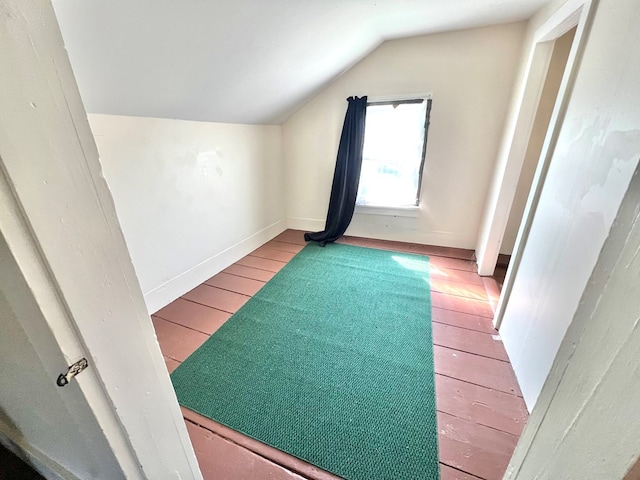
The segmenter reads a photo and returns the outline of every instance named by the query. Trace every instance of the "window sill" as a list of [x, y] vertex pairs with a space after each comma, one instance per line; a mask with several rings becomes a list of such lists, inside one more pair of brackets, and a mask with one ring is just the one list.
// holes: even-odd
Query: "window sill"
[[418, 217], [420, 209], [419, 206], [395, 207], [390, 207], [370, 205], [356, 205], [355, 209], [355, 213], [360, 214], [380, 215], [389, 216], [412, 217]]

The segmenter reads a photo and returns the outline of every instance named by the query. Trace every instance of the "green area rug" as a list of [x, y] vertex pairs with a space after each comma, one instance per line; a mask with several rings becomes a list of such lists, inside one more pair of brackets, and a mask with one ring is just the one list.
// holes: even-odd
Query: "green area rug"
[[180, 404], [245, 434], [347, 479], [439, 479], [428, 258], [424, 257], [330, 243], [324, 248], [310, 243], [171, 375]]

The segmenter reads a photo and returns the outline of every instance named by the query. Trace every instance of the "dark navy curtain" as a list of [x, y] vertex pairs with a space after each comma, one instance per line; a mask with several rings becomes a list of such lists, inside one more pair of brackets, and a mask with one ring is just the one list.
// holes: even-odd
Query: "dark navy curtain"
[[318, 241], [322, 247], [328, 242], [333, 242], [342, 236], [351, 222], [354, 212], [362, 162], [367, 101], [367, 97], [349, 97], [347, 111], [340, 140], [332, 186], [328, 211], [324, 231], [312, 233], [305, 233], [304, 237], [306, 241]]

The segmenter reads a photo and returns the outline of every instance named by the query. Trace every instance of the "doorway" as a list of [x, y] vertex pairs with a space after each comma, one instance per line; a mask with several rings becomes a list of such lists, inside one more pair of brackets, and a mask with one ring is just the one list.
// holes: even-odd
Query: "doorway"
[[564, 117], [584, 46], [594, 5], [592, 0], [569, 0], [536, 27], [531, 40], [527, 62], [517, 89], [511, 111], [507, 119], [502, 147], [497, 159], [492, 186], [488, 195], [484, 219], [480, 227], [476, 253], [478, 272], [481, 276], [490, 277], [494, 274], [499, 257], [506, 268], [501, 273], [506, 273], [494, 313], [494, 326], [499, 329], [517, 272]]
[[[582, 38], [585, 25], [584, 21], [579, 22], [581, 9], [558, 26], [555, 35], [550, 33], [551, 39], [536, 43], [533, 52], [534, 58], [545, 59], [544, 75], [538, 78], [530, 75], [526, 84], [539, 84], [540, 91], [523, 158], [522, 165], [501, 243], [513, 241], [513, 245], [506, 243], [504, 254], [508, 254], [504, 278], [494, 317], [494, 325], [496, 329], [500, 328], [513, 285], [542, 190], [553, 152], [553, 147], [557, 138], [569, 95], [569, 86], [575, 66], [578, 46], [575, 41], [579, 29]], [[517, 232], [514, 237], [512, 232]]]
[[522, 224], [526, 206], [530, 194], [554, 108], [557, 102], [559, 92], [576, 32], [576, 25], [560, 37], [541, 46], [550, 52], [550, 57], [531, 131], [513, 201], [501, 243], [495, 270], [492, 276], [501, 290], [505, 281], [521, 224]]

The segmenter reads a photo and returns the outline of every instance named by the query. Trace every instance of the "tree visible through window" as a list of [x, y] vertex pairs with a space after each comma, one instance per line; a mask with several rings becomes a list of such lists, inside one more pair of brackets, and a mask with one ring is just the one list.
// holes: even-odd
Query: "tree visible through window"
[[367, 105], [363, 159], [356, 204], [361, 205], [369, 205], [389, 207], [402, 207], [419, 205], [420, 188], [425, 158], [428, 126], [431, 107], [431, 99], [417, 99], [382, 102], [372, 102]]

